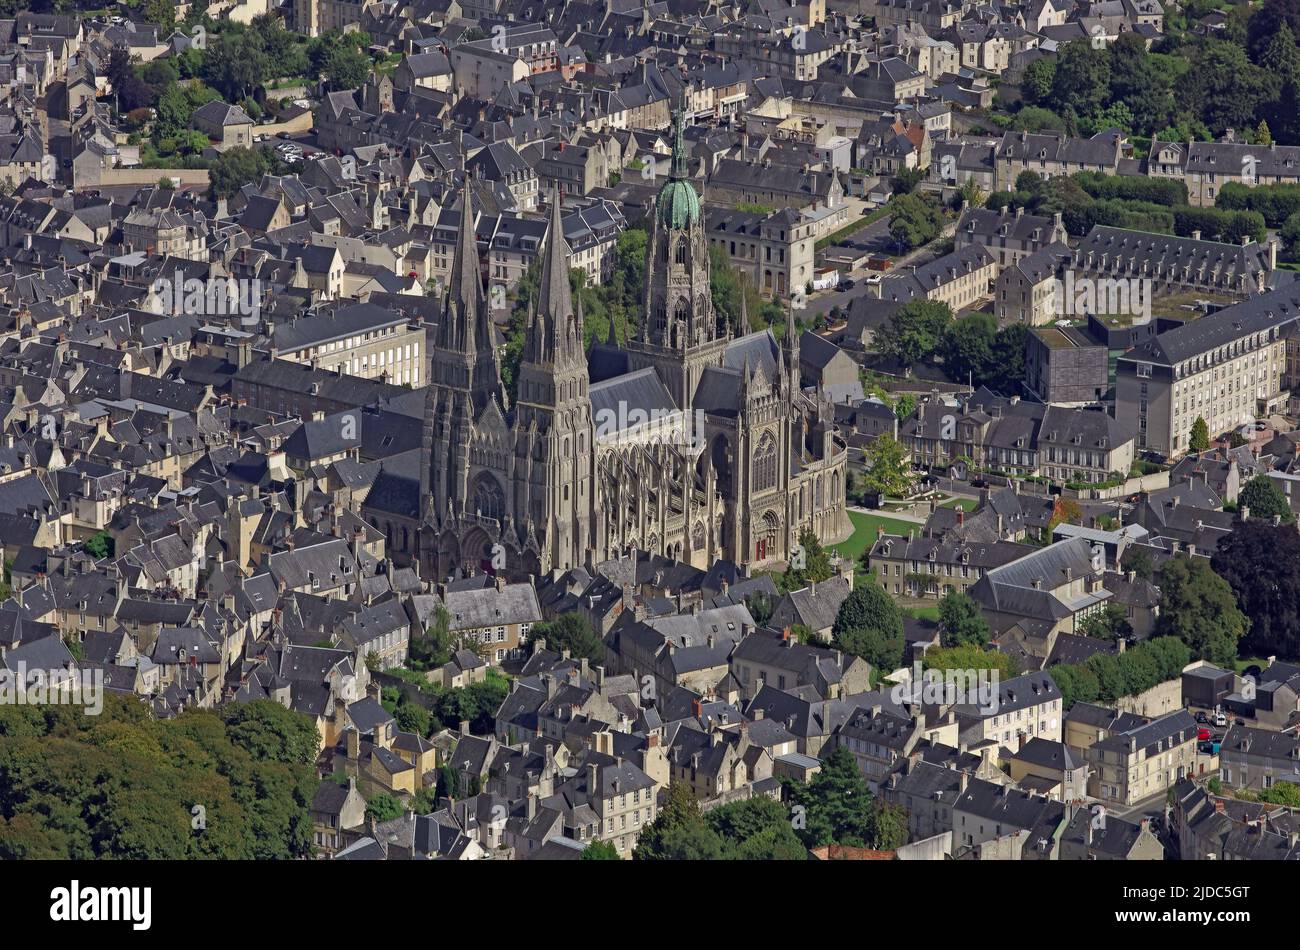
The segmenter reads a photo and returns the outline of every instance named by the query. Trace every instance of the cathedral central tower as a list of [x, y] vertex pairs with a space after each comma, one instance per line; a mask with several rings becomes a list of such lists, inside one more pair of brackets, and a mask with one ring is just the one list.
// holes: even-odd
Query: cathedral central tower
[[728, 328], [720, 328], [711, 297], [709, 254], [700, 200], [689, 178], [689, 161], [685, 144], [683, 111], [679, 108], [674, 117], [674, 141], [669, 180], [664, 184], [655, 201], [647, 247], [644, 310], [638, 334], [626, 344], [631, 369], [654, 367], [679, 408], [688, 409], [705, 366], [719, 364], [729, 338]]

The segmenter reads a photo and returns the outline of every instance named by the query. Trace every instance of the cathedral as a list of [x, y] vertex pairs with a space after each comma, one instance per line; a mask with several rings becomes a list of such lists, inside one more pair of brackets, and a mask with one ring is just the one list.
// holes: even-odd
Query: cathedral
[[[734, 327], [712, 308], [708, 246], [699, 198], [688, 179], [682, 115], [676, 115], [671, 173], [651, 209], [643, 314], [634, 338], [618, 344], [612, 324], [607, 341], [585, 348], [582, 307], [569, 290], [569, 251], [561, 229], [559, 195], [551, 195], [549, 228], [541, 250], [540, 291], [530, 305], [514, 403], [505, 394], [472, 228], [462, 224], [440, 323], [430, 331], [419, 489], [422, 509], [402, 553], [418, 561], [424, 578], [493, 569], [514, 577], [585, 566], [640, 549], [707, 568], [720, 558], [754, 566], [788, 560], [805, 530], [828, 542], [850, 533], [845, 508], [846, 448], [834, 433], [832, 407], [800, 387], [799, 339], [790, 313], [781, 342], [768, 330], [748, 334], [744, 314]], [[469, 188], [464, 189], [462, 222], [473, 221]]]

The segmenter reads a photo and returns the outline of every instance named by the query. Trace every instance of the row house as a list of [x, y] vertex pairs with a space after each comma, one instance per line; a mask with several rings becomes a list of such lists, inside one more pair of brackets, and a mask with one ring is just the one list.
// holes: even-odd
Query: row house
[[1225, 184], [1231, 182], [1251, 187], [1275, 184], [1300, 184], [1300, 146], [1250, 144], [1236, 141], [1202, 142], [1159, 141], [1158, 136], [1152, 143], [1147, 168], [1150, 177], [1179, 179], [1186, 184], [1189, 203], [1194, 206], [1213, 207]]

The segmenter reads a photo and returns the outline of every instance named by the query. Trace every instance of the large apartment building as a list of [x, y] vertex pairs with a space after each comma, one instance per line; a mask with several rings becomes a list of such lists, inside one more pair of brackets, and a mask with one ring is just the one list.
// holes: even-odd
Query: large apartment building
[[773, 212], [716, 209], [706, 214], [706, 231], [709, 244], [723, 251], [729, 260], [764, 297], [786, 297], [795, 292], [804, 291], [813, 278], [815, 234], [814, 222], [793, 209], [783, 208]]
[[411, 325], [406, 316], [369, 303], [362, 303], [276, 325], [272, 339], [274, 357], [348, 375], [417, 387], [423, 384], [425, 327]]
[[1122, 155], [1120, 138], [1111, 132], [1103, 132], [1089, 139], [1067, 137], [1059, 133], [1033, 133], [1008, 131], [995, 150], [995, 188], [1000, 191], [1013, 190], [1019, 173], [1030, 171], [1045, 179], [1072, 175], [1086, 170], [1116, 175]]
[[1186, 183], [1189, 203], [1194, 206], [1213, 207], [1225, 183], [1234, 182], [1250, 186], [1300, 182], [1300, 146], [1261, 145], [1238, 142], [1164, 142], [1156, 140], [1152, 142], [1148, 168], [1148, 176], [1181, 179]]
[[918, 266], [909, 265], [891, 274], [868, 289], [881, 299], [893, 302], [903, 302], [918, 298], [946, 303], [955, 313], [968, 309], [989, 297], [999, 269], [996, 257], [986, 247], [972, 244]]
[[1124, 731], [1114, 733], [1087, 749], [1084, 755], [1092, 773], [1089, 777], [1089, 793], [1092, 797], [1124, 805], [1132, 805], [1169, 790], [1180, 780], [1194, 773], [1198, 728], [1190, 712], [1179, 710]]
[[[1269, 273], [1276, 268], [1276, 243], [1270, 242], [1266, 245], [1248, 240], [1235, 244], [1202, 240], [1198, 231], [1188, 238], [1098, 225], [1080, 242], [1067, 269], [1072, 272], [1075, 284], [1084, 276], [1093, 280], [1098, 298], [1104, 293], [1112, 297], [1111, 289], [1121, 283], [1135, 286], [1140, 280], [1143, 293], [1159, 295], [1192, 291], [1231, 298], [1242, 298], [1265, 290]], [[1115, 304], [1110, 300], [1096, 299], [1097, 313], [1106, 315], [1104, 308]]]
[[377, 4], [377, 0], [293, 0], [294, 27], [297, 31], [313, 37], [333, 31], [343, 32], [359, 29], [365, 12], [369, 7]]
[[1197, 418], [1204, 418], [1212, 436], [1252, 422], [1259, 416], [1285, 405], [1292, 378], [1288, 363], [1296, 358], [1287, 350], [1300, 310], [1300, 288], [1291, 284], [1161, 333], [1119, 357], [1116, 369], [1116, 415], [1137, 424], [1137, 449], [1174, 457], [1187, 451], [1190, 431]]
[[1013, 210], [1004, 207], [996, 211], [984, 208], [965, 208], [954, 232], [954, 250], [973, 245], [981, 245], [994, 256], [1000, 266], [1006, 267], [1054, 244], [1066, 242], [1068, 236], [1060, 211], [1049, 217], [1024, 213], [1023, 207]]

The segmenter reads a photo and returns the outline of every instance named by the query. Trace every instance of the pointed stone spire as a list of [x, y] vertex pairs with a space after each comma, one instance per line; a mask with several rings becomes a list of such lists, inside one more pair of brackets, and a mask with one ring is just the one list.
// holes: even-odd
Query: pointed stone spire
[[685, 92], [684, 89], [678, 105], [674, 112], [674, 136], [671, 167], [671, 177], [676, 180], [688, 178], [689, 170], [688, 165], [689, 159], [685, 145], [684, 135], [685, 119]]
[[795, 319], [793, 297], [787, 306], [786, 325], [785, 335], [781, 346], [784, 369], [788, 375], [792, 388], [797, 389], [800, 375], [800, 367], [798, 330]]
[[572, 327], [574, 336], [574, 349], [580, 349], [582, 345], [582, 341], [584, 337], [584, 325], [585, 321], [583, 307], [583, 298], [580, 292], [577, 298], [575, 313]]
[[561, 220], [561, 200], [557, 184], [552, 190], [551, 199], [550, 221], [546, 235], [546, 248], [540, 280], [541, 309], [549, 315], [554, 324], [561, 326], [573, 310], [568, 274], [570, 257], [567, 243], [564, 239]]
[[618, 347], [618, 342], [616, 332], [616, 322], [614, 317], [610, 314], [608, 330], [607, 343], [611, 346]]
[[443, 346], [469, 352], [493, 347], [486, 303], [484, 297], [475, 232], [475, 222], [469, 176], [464, 176], [462, 188], [461, 219], [448, 288], [443, 325]]

